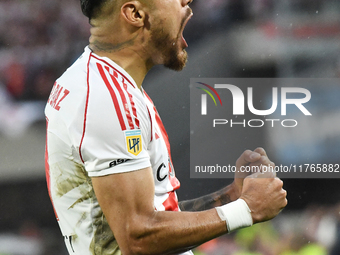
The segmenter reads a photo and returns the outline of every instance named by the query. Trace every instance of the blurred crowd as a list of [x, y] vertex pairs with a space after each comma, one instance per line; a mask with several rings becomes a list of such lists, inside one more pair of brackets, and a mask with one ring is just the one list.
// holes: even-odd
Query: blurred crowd
[[[17, 0], [0, 0], [0, 55], [2, 60], [0, 64], [0, 82], [10, 96], [16, 100], [46, 100], [54, 80], [61, 72], [77, 58], [87, 44], [89, 35], [89, 26], [87, 18], [81, 13], [79, 0], [29, 0], [25, 1]], [[271, 5], [272, 0], [241, 1], [237, 0], [211, 0], [207, 1], [193, 1], [192, 6], [196, 17], [190, 21], [191, 28], [185, 32], [189, 38], [194, 38], [197, 32], [201, 38], [211, 29], [226, 28], [233, 21], [241, 22], [249, 16], [250, 10], [254, 13], [268, 9]], [[246, 8], [247, 4], [251, 3], [251, 9]]]
[[[43, 109], [55, 79], [82, 53], [84, 47], [88, 44], [89, 30], [90, 26], [86, 17], [81, 13], [79, 0], [0, 0], [0, 134], [15, 137], [21, 134], [34, 122], [44, 120]], [[284, 212], [275, 220], [238, 231], [209, 242], [195, 249], [195, 255], [340, 255], [340, 206], [328, 207], [312, 206], [306, 210], [297, 212]], [[213, 32], [226, 31], [233, 25], [251, 21], [260, 23], [273, 18], [276, 14], [278, 3], [286, 3], [290, 1], [258, 0], [193, 0], [192, 7], [195, 17], [189, 22], [184, 34], [190, 46]], [[26, 222], [16, 233], [0, 233], [0, 255], [51, 255], [55, 254], [62, 255], [66, 254], [62, 239], [59, 232], [53, 233], [40, 227], [32, 222]], [[336, 1], [332, 0], [293, 0], [292, 2], [294, 10], [304, 10], [316, 13], [315, 10], [321, 10], [323, 5]]]
[[[279, 216], [272, 220], [264, 223], [257, 224], [249, 228], [242, 229], [213, 240], [198, 247], [194, 250], [194, 255], [340, 255], [340, 203], [339, 205], [326, 207], [318, 205], [313, 206], [301, 211], [283, 211]], [[0, 233], [0, 255], [67, 255], [61, 235], [41, 228], [32, 222], [26, 220], [16, 233]]]
[[82, 16], [78, 0], [37, 0], [31, 1], [9, 0], [0, 0], [0, 6], [0, 121], [0, 133], [12, 136], [16, 136], [22, 133], [33, 122], [44, 119], [43, 108], [55, 80], [67, 66], [74, 61], [87, 43], [89, 35], [89, 25], [87, 19]]
[[[0, 64], [0, 87], [4, 87], [9, 96], [16, 100], [46, 100], [54, 80], [77, 58], [87, 44], [89, 35], [89, 26], [87, 18], [81, 13], [79, 0], [0, 0], [0, 56], [2, 60]], [[210, 0], [208, 1], [194, 1], [191, 6], [194, 11], [195, 17], [190, 21], [185, 33], [189, 39], [195, 43], [195, 39], [203, 37], [215, 30], [226, 29], [232, 24], [247, 21], [265, 20], [273, 17], [275, 9], [274, 0]], [[311, 2], [306, 0], [293, 1], [293, 8], [299, 9], [317, 9], [325, 0], [315, 0]]]
[[195, 255], [340, 255], [340, 204], [334, 207], [312, 206], [303, 211], [286, 213], [281, 213], [278, 217], [271, 221], [255, 225], [250, 228], [242, 229], [236, 232], [211, 241], [199, 247], [195, 251]]
[[79, 1], [75, 0], [36, 0], [32, 1], [2, 0], [0, 4], [0, 55], [2, 60], [0, 63], [0, 80], [6, 88], [11, 97], [22, 100], [33, 99], [37, 100], [41, 99], [45, 100], [48, 95], [56, 77], [64, 68], [78, 56], [78, 52], [87, 44], [89, 33], [89, 27], [87, 19], [82, 16], [79, 5]]
[[[90, 26], [86, 17], [81, 13], [79, 0], [0, 0], [0, 125], [0, 133], [15, 136], [23, 132], [27, 126], [36, 121], [45, 119], [42, 113], [43, 104], [47, 99], [54, 81], [82, 52], [88, 41]], [[278, 3], [272, 0], [215, 0], [203, 1], [195, 0], [191, 5], [195, 16], [189, 23], [184, 35], [191, 45], [217, 31], [227, 31], [234, 23], [239, 24], [247, 21], [256, 22], [273, 19]], [[335, 1], [315, 0], [311, 1], [305, 0], [292, 1], [293, 8], [300, 10], [318, 9], [323, 3]], [[41, 101], [41, 103], [31, 103], [27, 105], [27, 101]]]
[[[0, 133], [9, 137], [18, 137], [34, 122], [44, 120], [43, 109], [55, 79], [82, 53], [84, 47], [88, 44], [89, 30], [90, 26], [87, 19], [81, 12], [79, 0], [0, 0], [0, 118]], [[200, 19], [195, 19], [198, 24], [209, 19], [217, 22], [223, 18], [227, 1], [213, 0], [215, 1], [203, 1], [196, 5], [197, 9], [201, 10]], [[219, 9], [217, 16], [211, 12], [205, 12], [208, 10]]]

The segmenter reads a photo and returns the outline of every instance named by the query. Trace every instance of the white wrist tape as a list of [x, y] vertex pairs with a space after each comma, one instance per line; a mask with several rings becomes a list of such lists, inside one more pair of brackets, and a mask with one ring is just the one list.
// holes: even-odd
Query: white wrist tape
[[247, 227], [252, 225], [253, 223], [252, 219], [251, 212], [246, 202], [242, 199], [239, 199], [235, 201], [219, 207], [216, 207], [217, 212], [222, 221], [226, 221], [227, 228], [229, 233], [234, 230], [243, 227]]

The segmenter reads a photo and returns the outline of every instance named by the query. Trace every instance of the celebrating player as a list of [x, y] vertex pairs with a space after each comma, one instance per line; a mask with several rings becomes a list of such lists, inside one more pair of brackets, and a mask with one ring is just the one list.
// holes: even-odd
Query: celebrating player
[[[69, 254], [87, 255], [130, 254], [192, 254], [191, 248], [236, 229], [274, 218], [286, 204], [286, 191], [282, 189], [283, 182], [270, 173], [258, 172], [248, 176], [240, 172], [236, 173], [234, 182], [217, 192], [197, 199], [178, 203], [176, 193], [179, 185], [172, 162], [168, 137], [156, 108], [142, 87], [143, 78], [153, 66], [160, 64], [177, 71], [184, 68], [187, 58], [185, 49], [188, 45], [183, 37], [184, 27], [193, 14], [189, 6], [191, 0], [81, 0], [82, 11], [89, 19], [92, 27], [89, 45], [80, 57], [55, 83], [45, 110], [47, 123], [46, 158], [46, 173], [49, 192]], [[246, 150], [236, 162], [237, 169], [247, 166], [273, 165], [262, 148], [258, 148], [253, 151]]]

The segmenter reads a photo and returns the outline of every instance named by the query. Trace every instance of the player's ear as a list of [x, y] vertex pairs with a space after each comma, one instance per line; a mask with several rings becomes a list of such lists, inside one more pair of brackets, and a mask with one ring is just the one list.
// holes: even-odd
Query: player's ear
[[143, 9], [143, 5], [138, 1], [131, 1], [124, 3], [121, 8], [121, 13], [124, 19], [130, 24], [137, 27], [142, 27], [144, 24], [146, 14], [144, 10]]

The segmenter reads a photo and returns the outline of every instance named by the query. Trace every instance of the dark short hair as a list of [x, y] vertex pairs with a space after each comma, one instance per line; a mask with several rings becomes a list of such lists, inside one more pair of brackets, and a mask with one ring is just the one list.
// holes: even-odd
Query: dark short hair
[[93, 17], [94, 17], [95, 13], [102, 5], [106, 0], [80, 0], [81, 8], [84, 15], [90, 19]]

